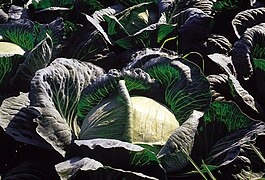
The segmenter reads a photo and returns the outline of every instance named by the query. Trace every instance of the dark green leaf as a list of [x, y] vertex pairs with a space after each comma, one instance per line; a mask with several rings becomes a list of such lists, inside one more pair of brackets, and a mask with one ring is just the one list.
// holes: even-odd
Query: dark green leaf
[[15, 44], [7, 42], [0, 42], [0, 92], [3, 92], [13, 88], [11, 87], [9, 81], [15, 73], [18, 67], [19, 63], [21, 63], [22, 62], [24, 58], [22, 56], [25, 52], [23, 49]]
[[[223, 78], [215, 76], [217, 78], [212, 78], [210, 77], [212, 81], [209, 83], [212, 83], [212, 92], [213, 90], [216, 96], [216, 92], [223, 95], [223, 97], [214, 97], [220, 99], [232, 100], [238, 104], [244, 113], [248, 114], [251, 117], [260, 118], [264, 113], [260, 105], [252, 96], [248, 91], [244, 89], [234, 75], [235, 75], [235, 70], [231, 60], [231, 57], [228, 57], [222, 54], [215, 53], [207, 56], [220, 67], [222, 68], [223, 72], [227, 75], [226, 78], [223, 74]], [[218, 85], [218, 81], [217, 79], [221, 80], [223, 82], [222, 85]]]
[[16, 85], [17, 86], [24, 92], [28, 92], [30, 88], [30, 84], [31, 80], [35, 74], [36, 71], [47, 66], [50, 62], [52, 55], [53, 43], [51, 38], [48, 34], [47, 37], [34, 47], [29, 53], [24, 61], [19, 67], [15, 75], [12, 80], [12, 84]]
[[52, 7], [71, 7], [73, 5], [74, 1], [75, 0], [67, 0], [63, 1], [57, 0], [32, 0], [32, 3], [36, 9], [42, 9]]
[[213, 8], [213, 10], [221, 12], [221, 11], [236, 10], [241, 8], [248, 9], [246, 8], [251, 8], [255, 2], [255, 0], [219, 0], [215, 1], [212, 8]]
[[251, 141], [255, 141], [256, 136], [260, 135], [264, 133], [265, 129], [264, 123], [260, 121], [255, 121], [244, 114], [240, 110], [236, 104], [232, 102], [220, 102], [215, 101], [211, 105], [210, 109], [205, 113], [203, 120], [199, 125], [198, 130], [198, 135], [196, 138], [194, 148], [192, 154], [192, 158], [199, 162], [204, 158], [205, 163], [209, 165], [221, 166], [226, 165], [230, 163], [235, 160], [238, 155], [240, 151], [241, 146]]
[[85, 15], [88, 22], [90, 22], [102, 35], [107, 42], [112, 45], [112, 44], [111, 40], [110, 40], [108, 35], [101, 26], [98, 21], [91, 17], [92, 16], [86, 15]]
[[63, 19], [60, 17], [48, 24], [41, 24], [35, 23], [34, 30], [34, 36], [36, 37], [35, 42], [35, 43], [39, 43], [41, 41], [45, 38], [46, 38], [47, 34], [51, 37], [53, 43], [52, 52], [52, 57], [53, 59], [61, 52], [63, 39], [64, 31], [64, 24]]
[[121, 12], [126, 8], [120, 4], [117, 4], [112, 6], [111, 7], [98, 9], [98, 10], [93, 13], [92, 17], [99, 22], [105, 21], [104, 20], [104, 16], [109, 16], [114, 15]]
[[159, 81], [165, 89], [165, 101], [167, 105], [174, 113], [177, 119], [181, 124], [189, 117], [193, 110], [204, 111], [208, 106], [211, 100], [211, 95], [209, 87], [209, 83], [206, 78], [202, 73], [198, 66], [186, 60], [179, 58], [174, 59], [170, 59], [165, 57], [159, 57], [149, 60], [143, 67], [143, 69], [150, 74], [151, 77]]
[[264, 176], [264, 172], [265, 168], [264, 164], [254, 151], [252, 147], [250, 147], [254, 145], [252, 144], [244, 144], [241, 148], [239, 155], [237, 156], [235, 160], [228, 165], [221, 168], [220, 168], [219, 172], [217, 176], [218, 179], [225, 179], [223, 178], [229, 179], [233, 178], [234, 179], [242, 179], [246, 177], [248, 177], [251, 179], [260, 179]]
[[1, 35], [8, 40], [18, 45], [24, 49], [25, 50], [31, 50], [34, 46], [34, 23], [31, 21], [27, 19], [18, 19], [20, 20], [13, 21], [9, 21], [9, 22], [4, 24], [0, 24], [0, 35]]
[[81, 96], [80, 100], [78, 104], [78, 115], [80, 119], [84, 119], [84, 118], [91, 109], [99, 103], [102, 99], [106, 97], [112, 93], [117, 89], [119, 80], [125, 80], [125, 81], [128, 91], [135, 90], [149, 90], [154, 83], [154, 80], [151, 79], [149, 75], [142, 70], [140, 69], [131, 69], [129, 70], [120, 71], [116, 70], [110, 70], [108, 73], [101, 76], [94, 81], [93, 81], [91, 85], [84, 89]]
[[150, 2], [146, 2], [132, 6], [115, 15], [105, 16], [105, 19], [108, 24], [108, 34], [110, 34], [117, 44], [123, 48], [128, 49], [135, 47], [139, 48], [140, 47], [149, 47], [151, 43], [151, 32], [156, 29], [158, 25], [153, 23], [157, 23], [158, 17], [156, 14], [156, 9], [155, 4]]

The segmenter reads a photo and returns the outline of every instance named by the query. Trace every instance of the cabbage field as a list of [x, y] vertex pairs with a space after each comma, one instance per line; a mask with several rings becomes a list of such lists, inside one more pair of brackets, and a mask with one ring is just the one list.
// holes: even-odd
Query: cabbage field
[[265, 179], [265, 4], [263, 0], [80, 0], [0, 0], [0, 179], [5, 180], [23, 179], [36, 180], [69, 180], [89, 179], [130, 180], [141, 179], [176, 180], [201, 179], [205, 180], [234, 179]]

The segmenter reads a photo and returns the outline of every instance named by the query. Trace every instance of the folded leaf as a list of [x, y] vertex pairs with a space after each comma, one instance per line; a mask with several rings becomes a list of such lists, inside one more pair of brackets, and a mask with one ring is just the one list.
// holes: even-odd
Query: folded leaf
[[265, 22], [265, 18], [264, 13], [265, 15], [265, 9], [264, 7], [260, 7], [260, 8], [249, 9], [244, 11], [239, 12], [232, 21], [232, 23], [235, 33], [237, 35], [238, 39], [247, 29], [259, 24]]
[[73, 136], [72, 134], [77, 135], [79, 131], [79, 127], [77, 123], [76, 107], [82, 90], [89, 84], [92, 79], [103, 73], [102, 69], [89, 63], [80, 62], [74, 59], [58, 58], [47, 67], [37, 71], [31, 82], [30, 101], [31, 107], [39, 111], [42, 114], [36, 120], [38, 124], [37, 128], [37, 132], [59, 152], [64, 156], [64, 148], [71, 143]]
[[91, 159], [87, 157], [82, 158], [80, 157], [74, 157], [69, 160], [60, 163], [55, 166], [56, 169], [59, 176], [60, 176], [61, 180], [66, 180], [74, 178], [75, 179], [128, 179], [148, 179], [157, 180], [157, 178], [152, 177], [144, 175], [144, 174], [131, 171], [127, 171], [120, 169], [114, 168], [109, 166], [105, 166], [101, 163], [93, 159]]
[[[119, 82], [118, 91], [117, 95], [115, 94], [109, 98], [103, 100], [88, 113], [82, 125], [80, 135], [80, 139], [108, 138], [112, 139], [116, 139], [133, 143], [133, 144], [156, 145], [160, 146], [165, 143], [170, 135], [178, 126], [178, 122], [173, 114], [167, 108], [150, 98], [139, 96], [130, 97], [127, 89], [125, 85], [126, 80]], [[145, 104], [145, 106], [141, 105]]]
[[34, 33], [33, 35], [34, 29], [34, 23], [31, 21], [27, 19], [20, 19], [18, 20], [9, 22], [4, 24], [0, 24], [0, 35], [4, 36], [7, 39], [21, 47], [22, 49], [30, 51], [34, 46]]
[[239, 82], [234, 75], [235, 75], [235, 70], [231, 60], [231, 57], [228, 57], [224, 55], [215, 53], [216, 54], [208, 55], [208, 57], [224, 70], [224, 71], [227, 75], [225, 82], [229, 86], [226, 90], [226, 93], [223, 88], [223, 91], [218, 90], [220, 91], [217, 92], [222, 93], [228, 95], [226, 96], [227, 100], [232, 100], [238, 104], [243, 112], [249, 115], [250, 117], [257, 118], [263, 117], [264, 113], [260, 104], [258, 102], [260, 101], [255, 100], [253, 96], [246, 90], [245, 90]]
[[229, 55], [231, 53], [232, 49], [232, 45], [226, 37], [220, 35], [214, 34], [210, 34], [205, 41], [202, 41], [200, 47], [201, 48], [203, 53], [208, 54], [218, 53], [223, 54]]
[[232, 53], [232, 61], [236, 69], [237, 75], [239, 76], [237, 76], [240, 82], [250, 80], [253, 76], [253, 58], [262, 59], [264, 56], [264, 48], [265, 40], [264, 42], [265, 32], [265, 23], [261, 23], [248, 29], [242, 34], [240, 39], [234, 44], [234, 47]]
[[154, 80], [150, 78], [150, 76], [142, 70], [137, 68], [133, 69], [120, 71], [114, 69], [109, 71], [108, 73], [103, 75], [99, 77], [94, 81], [92, 83], [90, 86], [86, 87], [82, 93], [80, 100], [78, 104], [78, 115], [82, 120], [86, 116], [88, 112], [104, 98], [106, 97], [115, 91], [118, 86], [119, 79], [120, 80], [125, 80], [125, 81], [128, 91], [135, 90], [150, 90], [150, 89], [154, 83]]
[[[157, 155], [167, 173], [174, 172], [178, 172], [182, 170], [187, 166], [189, 162], [188, 158], [186, 153], [190, 154], [193, 147], [196, 131], [197, 133], [197, 127], [199, 123], [199, 119], [203, 116], [203, 113], [198, 111], [194, 111], [186, 121], [178, 128], [175, 131], [169, 138], [166, 143]], [[185, 153], [183, 151], [183, 150], [187, 152]]]
[[8, 98], [4, 100], [0, 108], [0, 125], [5, 131], [5, 132], [17, 141], [37, 146], [48, 149], [52, 148], [48, 143], [37, 134], [36, 129], [37, 124], [34, 121], [34, 119], [40, 116], [40, 113], [34, 109], [28, 108], [30, 102], [28, 98], [28, 93], [21, 93], [19, 96], [13, 97]]
[[[186, 12], [190, 15], [185, 19], [184, 24], [180, 27], [179, 32], [179, 52], [182, 53], [187, 53], [191, 51], [197, 46], [198, 46], [199, 42], [205, 39], [210, 33], [213, 26], [213, 17], [208, 15], [202, 11], [195, 8], [190, 8], [192, 9], [187, 9], [184, 14], [185, 16]], [[196, 30], [196, 31], [193, 30], [197, 29]]]
[[24, 92], [28, 92], [30, 88], [30, 84], [31, 80], [35, 74], [36, 71], [47, 66], [50, 62], [52, 56], [52, 52], [53, 44], [51, 37], [47, 34], [46, 38], [43, 40], [32, 49], [29, 53], [24, 61], [19, 67], [15, 75], [12, 79], [12, 84], [16, 85], [17, 86]]
[[265, 131], [265, 127], [264, 123], [260, 121], [256, 121], [243, 114], [235, 103], [231, 102], [220, 102], [215, 101], [211, 105], [210, 109], [206, 111], [203, 120], [198, 127], [198, 133], [195, 142], [191, 157], [196, 161], [200, 163], [203, 158], [205, 163], [209, 165], [219, 166], [223, 166], [228, 164], [234, 161], [239, 154], [241, 146], [242, 146], [248, 142], [255, 141], [257, 135], [262, 135]]
[[108, 32], [118, 45], [125, 49], [130, 49], [133, 47], [137, 48], [142, 47], [148, 47], [152, 44], [152, 39], [151, 32], [156, 29], [157, 29], [157, 25], [152, 25], [158, 21], [158, 18], [156, 14], [156, 8], [154, 3], [150, 2], [143, 2], [145, 3], [138, 4], [130, 7], [115, 15], [110, 15], [104, 17], [108, 25]]
[[55, 59], [61, 51], [63, 45], [62, 45], [64, 38], [63, 39], [64, 33], [64, 23], [63, 18], [59, 17], [58, 18], [51, 22], [47, 24], [43, 24], [35, 23], [34, 28], [35, 44], [39, 43], [48, 36], [46, 35], [48, 34], [52, 40], [53, 44], [52, 49], [52, 59]]
[[228, 84], [228, 75], [224, 74], [220, 74], [216, 75], [211, 75], [207, 76], [207, 80], [209, 81], [210, 85], [210, 87], [212, 95], [212, 100], [215, 101], [228, 101], [233, 99], [233, 97], [230, 92], [230, 86]]
[[166, 179], [165, 173], [158, 160], [155, 154], [152, 152], [137, 145], [133, 145], [133, 144], [112, 139], [105, 139], [97, 138], [99, 139], [85, 140], [76, 140], [75, 143], [79, 146], [83, 156], [91, 158], [107, 166], [119, 169], [122, 169], [126, 171], [132, 171], [140, 173], [160, 179]]
[[143, 69], [150, 74], [151, 77], [159, 81], [165, 89], [165, 100], [166, 104], [174, 113], [176, 117], [180, 124], [181, 124], [189, 117], [193, 110], [204, 111], [208, 106], [211, 100], [211, 95], [209, 87], [209, 83], [206, 78], [202, 73], [198, 66], [186, 60], [179, 58], [174, 59], [170, 59], [165, 57], [158, 57], [150, 60], [143, 66]]

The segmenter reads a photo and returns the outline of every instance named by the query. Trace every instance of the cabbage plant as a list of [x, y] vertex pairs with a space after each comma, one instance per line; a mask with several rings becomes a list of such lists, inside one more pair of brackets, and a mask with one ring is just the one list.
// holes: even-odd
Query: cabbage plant
[[0, 112], [0, 174], [3, 179], [192, 179], [198, 178], [209, 179], [261, 179], [265, 174], [263, 141], [265, 129], [264, 120], [264, 3], [258, 0], [254, 1], [207, 0], [199, 1], [183, 0], [179, 1], [165, 0], [118, 0], [114, 1], [88, 0], [70, 0], [66, 1], [48, 0], [35, 0], [31, 1], [4, 1], [0, 6], [0, 97], [1, 101]]
[[[189, 157], [195, 153], [195, 157], [203, 158], [208, 165], [212, 165], [215, 169], [227, 164], [235, 159], [242, 145], [251, 140], [253, 134], [260, 134], [264, 129], [264, 124], [253, 120], [240, 112], [239, 108], [232, 103], [223, 103], [211, 102], [210, 84], [197, 65], [176, 55], [171, 55], [157, 49], [147, 49], [138, 53], [135, 57], [135, 61], [122, 70], [111, 70], [107, 73], [101, 68], [91, 64], [72, 59], [58, 58], [47, 67], [37, 71], [31, 82], [31, 90], [28, 94], [24, 93], [17, 97], [5, 99], [1, 107], [1, 123], [6, 132], [18, 141], [48, 149], [53, 149], [69, 160], [55, 165], [56, 169], [62, 179], [74, 177], [94, 171], [92, 177], [98, 177], [103, 167], [106, 177], [113, 173], [119, 177], [131, 177], [136, 176], [150, 178], [166, 179], [166, 173], [181, 172], [190, 164]], [[81, 150], [72, 157], [68, 157], [67, 152], [74, 147]], [[224, 130], [214, 134], [212, 123]], [[205, 148], [194, 151], [199, 146], [210, 142]], [[155, 99], [158, 92], [163, 98]], [[228, 117], [224, 116], [227, 112], [232, 112]], [[14, 107], [12, 111], [7, 111], [10, 106]], [[223, 142], [232, 145], [223, 146]], [[213, 136], [217, 136], [211, 140], [207, 139]], [[154, 59], [152, 54], [158, 54]], [[123, 162], [123, 158], [129, 159]], [[114, 157], [122, 156], [118, 159]], [[102, 156], [97, 155], [101, 152]]]

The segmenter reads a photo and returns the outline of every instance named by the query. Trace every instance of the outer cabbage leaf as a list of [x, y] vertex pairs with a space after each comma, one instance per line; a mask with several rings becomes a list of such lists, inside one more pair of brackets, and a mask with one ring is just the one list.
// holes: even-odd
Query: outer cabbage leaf
[[198, 127], [198, 133], [195, 139], [195, 142], [191, 157], [200, 163], [202, 159], [204, 160], [207, 165], [221, 166], [226, 165], [234, 161], [239, 154], [241, 146], [249, 142], [255, 141], [256, 136], [264, 134], [265, 130], [265, 126], [263, 122], [259, 121], [255, 121], [244, 114], [240, 110], [236, 104], [232, 102], [220, 102], [216, 101], [212, 103], [210, 108], [205, 113], [203, 120]]
[[122, 48], [129, 49], [133, 47], [149, 47], [152, 43], [151, 32], [158, 27], [156, 25], [150, 26], [158, 21], [158, 18], [156, 14], [156, 8], [154, 3], [150, 3], [146, 2], [148, 3], [143, 3], [130, 7], [115, 15], [105, 16], [105, 19], [108, 24], [108, 34], [114, 39], [115, 43], [122, 47]]
[[131, 57], [131, 62], [124, 68], [129, 69], [136, 68], [140, 68], [147, 62], [151, 59], [154, 58], [162, 56], [163, 57], [168, 57], [172, 59], [179, 57], [181, 56], [177, 55], [174, 51], [166, 50], [168, 49], [158, 48], [145, 48], [141, 50], [134, 53]]
[[145, 27], [155, 22], [157, 22], [157, 18], [154, 13], [154, 4], [152, 3], [142, 3], [137, 5], [136, 5], [126, 9], [123, 11], [115, 15], [115, 17], [111, 16], [106, 20], [110, 21], [108, 23], [108, 34], [113, 35], [117, 34], [120, 35], [119, 31], [120, 32], [126, 33], [128, 35], [132, 35], [134, 34]]
[[18, 67], [18, 64], [22, 62], [23, 60], [22, 54], [23, 56], [25, 52], [22, 48], [15, 44], [7, 42], [0, 42], [0, 92], [3, 92], [8, 90], [6, 89], [11, 89], [10, 86], [9, 82], [10, 78], [14, 75]]
[[218, 66], [222, 68], [223, 70], [227, 75], [226, 82], [228, 86], [227, 92], [218, 90], [219, 93], [223, 93], [229, 94], [231, 95], [226, 96], [231, 98], [226, 100], [232, 100], [238, 104], [243, 112], [250, 116], [250, 117], [258, 119], [264, 116], [264, 112], [261, 107], [259, 103], [259, 101], [255, 100], [253, 96], [245, 89], [242, 86], [239, 82], [234, 75], [235, 75], [235, 69], [232, 63], [231, 58], [226, 56], [222, 54], [214, 53], [216, 54], [208, 55], [208, 56], [211, 60], [215, 62]]
[[0, 24], [0, 35], [1, 35], [5, 38], [18, 45], [23, 49], [28, 51], [32, 49], [34, 46], [34, 23], [31, 21], [27, 19], [18, 19], [20, 20], [13, 21], [9, 21], [9, 22], [4, 24]]
[[[232, 45], [226, 37], [216, 34], [210, 34], [203, 40], [199, 42], [197, 46], [192, 50], [195, 52], [190, 52], [185, 55], [184, 57], [195, 63], [200, 66], [203, 71], [205, 75], [217, 74], [221, 74], [224, 73], [222, 69], [210, 58], [207, 56], [210, 54], [218, 53], [226, 55], [230, 55], [232, 50]], [[197, 59], [196, 56], [201, 56]]]
[[[202, 10], [195, 6], [193, 8], [192, 4], [191, 7], [188, 7], [181, 10], [177, 8], [184, 8], [176, 6], [178, 7], [173, 6], [171, 11], [165, 11], [167, 12], [161, 14], [159, 21], [161, 24], [158, 31], [158, 40], [156, 41], [160, 42], [163, 38], [168, 37], [168, 38], [177, 37], [178, 41], [179, 41], [180, 45], [177, 44], [177, 48], [183, 48], [178, 50], [183, 51], [186, 49], [191, 48], [188, 46], [192, 46], [188, 43], [190, 42], [192, 38], [194, 44], [194, 40], [198, 40], [199, 38], [201, 40], [206, 37], [209, 33], [212, 27], [212, 17], [207, 14]], [[176, 50], [171, 48], [173, 47], [172, 46], [166, 44], [165, 47], [172, 50]], [[185, 32], [183, 31], [188, 31], [190, 32], [188, 34], [192, 35], [191, 37], [187, 36], [185, 36]], [[191, 29], [196, 29], [196, 33], [195, 31], [191, 31]], [[195, 46], [196, 44], [192, 45]]]
[[62, 180], [75, 179], [102, 179], [100, 178], [107, 179], [150, 179], [155, 180], [156, 178], [144, 175], [144, 174], [131, 171], [126, 171], [121, 169], [113, 168], [109, 166], [105, 166], [101, 163], [93, 159], [91, 159], [87, 157], [82, 158], [80, 157], [73, 157], [71, 159], [58, 164], [55, 166], [57, 171], [57, 172]]
[[179, 58], [174, 59], [170, 59], [165, 57], [159, 57], [148, 60], [148, 62], [144, 64], [143, 69], [153, 78], [159, 81], [164, 89], [165, 104], [173, 111], [176, 117], [180, 124], [181, 124], [189, 117], [193, 110], [204, 111], [208, 106], [211, 100], [211, 95], [209, 87], [209, 83], [206, 78], [201, 71], [198, 66], [186, 60]]
[[210, 34], [207, 38], [207, 39], [201, 42], [200, 46], [202, 53], [205, 52], [207, 52], [204, 54], [208, 54], [219, 53], [229, 55], [231, 53], [232, 49], [232, 45], [226, 37], [220, 35], [214, 34]]
[[203, 116], [203, 113], [198, 111], [194, 111], [186, 121], [178, 128], [175, 131], [169, 138], [166, 143], [157, 155], [163, 166], [167, 172], [168, 173], [173, 172], [177, 172], [183, 170], [189, 163], [189, 161], [187, 157], [187, 153], [189, 156], [193, 147], [194, 141], [195, 136], [197, 131], [197, 127], [199, 123], [199, 119]]
[[233, 99], [233, 97], [230, 92], [230, 88], [228, 84], [228, 75], [226, 74], [219, 74], [217, 75], [211, 75], [207, 76], [207, 80], [209, 81], [210, 85], [210, 87], [212, 95], [212, 100], [215, 101], [228, 101], [232, 99]]
[[128, 171], [139, 172], [149, 176], [155, 177], [159, 179], [166, 179], [165, 172], [159, 163], [159, 161], [154, 153], [140, 146], [131, 144], [131, 143], [121, 141], [112, 139], [103, 139], [97, 138], [99, 139], [85, 140], [76, 140], [75, 143], [81, 148], [80, 150], [83, 156], [91, 158], [107, 166]]
[[15, 75], [12, 79], [12, 84], [17, 86], [21, 90], [24, 92], [28, 92], [30, 89], [30, 84], [31, 80], [35, 74], [36, 71], [47, 66], [50, 62], [52, 55], [52, 53], [53, 43], [51, 38], [48, 34], [47, 37], [44, 39], [31, 50], [24, 61], [19, 67]]
[[[179, 35], [184, 36], [182, 35], [183, 33], [182, 28], [184, 28], [187, 26], [194, 26], [193, 22], [194, 23], [199, 23], [203, 17], [205, 21], [207, 15], [201, 9], [195, 8], [187, 8], [177, 13], [176, 11], [178, 10], [174, 9], [172, 13], [170, 12], [169, 14], [163, 13], [160, 18], [159, 21], [162, 25], [159, 27], [158, 36], [158, 42], [160, 42], [164, 37], [169, 36], [169, 34], [174, 37]], [[173, 49], [170, 46], [166, 48]], [[205, 24], [203, 24], [203, 26], [208, 26]], [[202, 34], [202, 32], [199, 33]], [[196, 18], [197, 20], [194, 19]], [[195, 20], [196, 22], [193, 21]]]
[[100, 24], [98, 17], [96, 18], [83, 14], [81, 14], [76, 21], [80, 23], [80, 18], [84, 25], [80, 26], [76, 25], [76, 30], [70, 34], [65, 43], [66, 44], [61, 53], [64, 57], [80, 59], [81, 61], [92, 62], [108, 70], [112, 68], [117, 68], [117, 65], [121, 64], [119, 58], [116, 53], [111, 51], [111, 47], [112, 41], [106, 33], [102, 28]]
[[104, 57], [107, 53], [111, 52], [108, 44], [104, 39], [102, 35], [92, 26], [86, 26], [84, 27], [78, 27], [76, 31], [72, 33], [68, 40], [66, 41], [67, 45], [66, 46], [63, 50], [61, 54], [65, 54], [63, 55], [70, 58], [75, 58], [79, 59], [83, 61], [96, 61], [97, 57], [98, 59]]
[[263, 7], [259, 7], [261, 8], [250, 9], [243, 11], [242, 11], [236, 15], [234, 19], [233, 18], [232, 23], [236, 36], [237, 34], [238, 39], [247, 29], [259, 24], [265, 22], [265, 8]]
[[64, 25], [63, 18], [60, 17], [55, 20], [51, 22], [48, 24], [41, 24], [35, 23], [34, 28], [34, 36], [36, 37], [35, 42], [36, 44], [40, 42], [44, 39], [46, 38], [47, 34], [51, 37], [53, 43], [52, 52], [52, 59], [53, 59], [60, 53], [62, 49], [62, 45], [64, 33]]
[[85, 63], [72, 59], [58, 58], [47, 67], [37, 71], [31, 82], [30, 101], [31, 107], [39, 111], [41, 115], [35, 120], [38, 124], [37, 129], [38, 134], [53, 146], [53, 148], [63, 155], [65, 154], [64, 150], [68, 144], [70, 144], [72, 140], [72, 133], [77, 136], [79, 129], [77, 122], [76, 107], [82, 90], [89, 84], [92, 79], [103, 73], [102, 69], [89, 63]]
[[164, 145], [170, 135], [179, 125], [173, 113], [169, 111], [166, 107], [151, 99], [146, 97], [138, 96], [130, 97], [127, 89], [125, 85], [126, 81], [119, 81], [118, 94], [115, 94], [111, 97], [103, 100], [88, 113], [82, 124], [80, 135], [80, 139], [108, 138], [112, 139], [116, 139], [133, 143], [134, 144], [153, 145], [159, 146]]
[[85, 15], [88, 22], [92, 24], [102, 35], [106, 41], [110, 44], [112, 44], [111, 40], [110, 40], [108, 35], [104, 30], [97, 20], [96, 20], [92, 17], [88, 15]]
[[30, 102], [28, 98], [28, 93], [21, 93], [19, 96], [15, 97], [11, 97], [4, 100], [0, 108], [0, 123], [1, 127], [5, 130], [5, 132], [17, 141], [38, 146], [45, 148], [51, 149], [52, 147], [46, 142], [37, 134], [36, 129], [37, 124], [34, 121], [34, 119], [40, 116], [39, 112], [33, 109], [29, 108], [26, 108], [29, 106]]
[[236, 75], [235, 68], [232, 61], [231, 57], [225, 55], [223, 54], [216, 53], [208, 55], [208, 57], [222, 69], [223, 73], [227, 74], [228, 75]]
[[[198, 46], [199, 42], [205, 39], [211, 32], [213, 25], [213, 17], [208, 15], [202, 11], [198, 9], [194, 8], [186, 9], [183, 13], [183, 15], [189, 14], [188, 18], [183, 22], [185, 22], [180, 28], [178, 34], [179, 40], [178, 38], [179, 44], [179, 52], [182, 53], [186, 53], [191, 51]], [[193, 30], [197, 29], [196, 30], [196, 31]]]
[[79, 118], [83, 121], [84, 118], [91, 109], [95, 106], [104, 98], [115, 92], [118, 86], [120, 80], [125, 80], [125, 81], [128, 91], [137, 90], [150, 90], [153, 84], [154, 84], [154, 80], [150, 78], [150, 76], [142, 70], [140, 69], [136, 69], [124, 70], [120, 71], [113, 69], [108, 72], [108, 73], [103, 75], [99, 77], [94, 81], [92, 82], [90, 86], [86, 87], [82, 93], [77, 109]]
[[240, 82], [245, 81], [247, 81], [251, 79], [253, 75], [253, 58], [261, 59], [265, 57], [264, 49], [265, 43], [264, 39], [265, 35], [265, 23], [261, 23], [246, 30], [239, 40], [234, 44], [234, 47], [232, 53], [232, 60], [236, 70], [238, 76], [236, 77], [238, 78]]
[[255, 146], [254, 145], [244, 144], [241, 148], [239, 154], [234, 161], [227, 165], [220, 168], [219, 173], [215, 177], [218, 179], [244, 179], [245, 177], [249, 177], [252, 179], [260, 179], [265, 175], [264, 171], [265, 169], [264, 164], [260, 158], [256, 153], [251, 146]]

